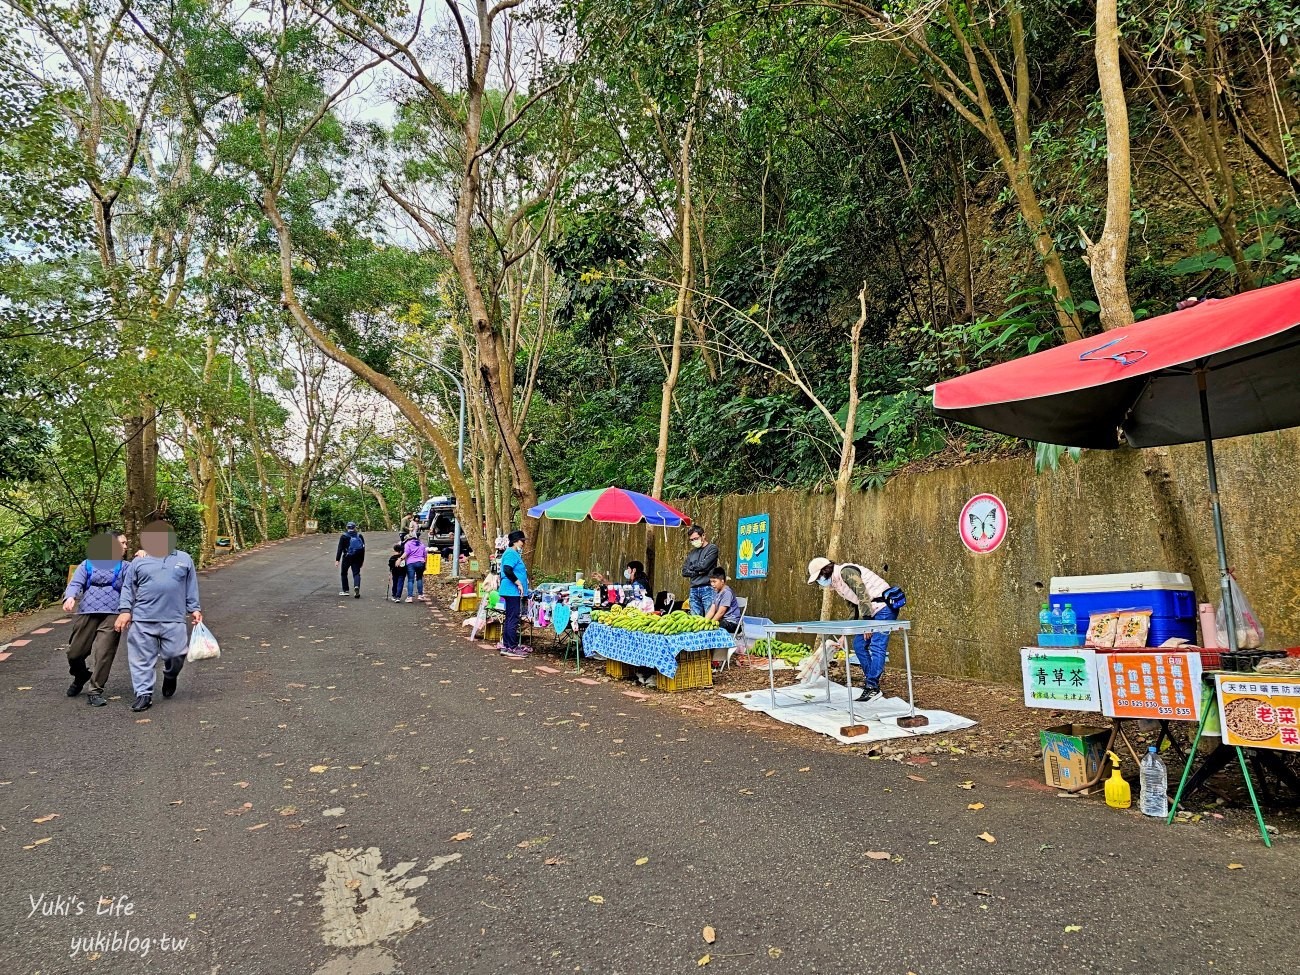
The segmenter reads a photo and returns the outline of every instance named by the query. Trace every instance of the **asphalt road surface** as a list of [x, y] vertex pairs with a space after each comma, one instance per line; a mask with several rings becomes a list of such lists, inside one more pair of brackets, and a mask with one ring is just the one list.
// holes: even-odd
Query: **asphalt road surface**
[[694, 971], [784, 973], [1248, 973], [1297, 970], [1295, 849], [1182, 828], [1008, 783], [1007, 770], [975, 760], [920, 769], [706, 723], [674, 707], [649, 707], [613, 683], [586, 684], [509, 660], [467, 642], [442, 613], [383, 601], [378, 533], [361, 600], [337, 597], [332, 538], [306, 538], [258, 552], [201, 578], [204, 615], [224, 647], [220, 660], [188, 665], [175, 698], [133, 715], [125, 659], [118, 659], [103, 710], [66, 698], [65, 624], [55, 624], [0, 662], [0, 868], [0, 955], [5, 973], [125, 972], [332, 975], [531, 972], [662, 973]]

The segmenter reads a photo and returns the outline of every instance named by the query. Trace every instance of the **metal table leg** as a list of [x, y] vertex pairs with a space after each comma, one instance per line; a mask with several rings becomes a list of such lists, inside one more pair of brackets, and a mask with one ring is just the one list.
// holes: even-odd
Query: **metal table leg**
[[912, 673], [910, 663], [910, 654], [909, 631], [905, 629], [901, 631], [904, 633], [905, 656], [905, 665], [907, 676], [907, 680], [910, 711], [911, 716], [915, 716], [915, 708], [913, 690]]

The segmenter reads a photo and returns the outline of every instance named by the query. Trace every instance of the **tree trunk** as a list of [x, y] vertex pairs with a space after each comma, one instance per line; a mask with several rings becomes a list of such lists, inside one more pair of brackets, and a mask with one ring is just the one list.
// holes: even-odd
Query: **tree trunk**
[[[841, 563], [843, 528], [852, 487], [852, 477], [856, 455], [854, 438], [859, 400], [858, 382], [861, 346], [861, 335], [866, 319], [866, 288], [865, 283], [860, 293], [860, 316], [854, 323], [851, 333], [851, 364], [849, 382], [849, 397], [845, 421], [841, 434], [841, 450], [835, 485], [833, 513], [825, 557], [836, 563]], [[826, 589], [822, 592], [821, 619], [826, 620], [830, 618], [834, 594], [832, 590]]]
[[1117, 0], [1097, 0], [1096, 19], [1095, 60], [1105, 119], [1107, 140], [1107, 206], [1103, 232], [1096, 244], [1084, 237], [1087, 244], [1086, 253], [1099, 305], [1103, 328], [1110, 329], [1130, 325], [1134, 319], [1126, 284], [1126, 265], [1131, 216], [1131, 177], [1129, 123], [1119, 55], [1119, 27], [1117, 17]]

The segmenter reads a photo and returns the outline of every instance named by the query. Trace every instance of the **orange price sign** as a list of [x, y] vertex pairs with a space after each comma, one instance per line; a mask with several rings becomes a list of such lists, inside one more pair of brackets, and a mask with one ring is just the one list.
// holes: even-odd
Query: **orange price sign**
[[1102, 694], [1102, 713], [1110, 717], [1187, 721], [1199, 721], [1201, 696], [1201, 659], [1199, 653], [1154, 652], [1100, 654], [1098, 667]]
[[1296, 719], [1300, 714], [1300, 677], [1266, 677], [1262, 675], [1246, 675], [1216, 674], [1221, 725], [1225, 744], [1235, 746], [1300, 751], [1300, 728]]

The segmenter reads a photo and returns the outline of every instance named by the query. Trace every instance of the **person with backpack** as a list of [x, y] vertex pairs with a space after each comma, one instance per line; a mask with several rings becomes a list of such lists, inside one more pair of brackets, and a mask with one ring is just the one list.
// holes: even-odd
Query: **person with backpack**
[[106, 706], [104, 690], [120, 641], [120, 633], [113, 627], [117, 615], [123, 576], [128, 563], [124, 559], [126, 539], [122, 533], [104, 532], [91, 537], [87, 545], [87, 559], [77, 567], [64, 593], [63, 609], [66, 613], [76, 609], [77, 617], [72, 629], [67, 654], [72, 681], [67, 690], [67, 697], [77, 697], [89, 682], [88, 704], [93, 707]]
[[190, 614], [195, 625], [202, 621], [196, 570], [190, 554], [177, 550], [175, 531], [169, 523], [160, 520], [148, 523], [141, 534], [142, 552], [128, 565], [123, 577], [115, 629], [126, 634], [128, 656], [135, 696], [131, 711], [140, 712], [151, 708], [158, 659], [163, 659], [163, 698], [172, 698], [189, 649], [185, 616]]
[[424, 598], [424, 574], [427, 563], [427, 547], [418, 530], [413, 536], [407, 539], [403, 551], [403, 558], [405, 563], [407, 576], [407, 591], [406, 602], [411, 604], [417, 596], [422, 602]]
[[[868, 569], [856, 564], [837, 564], [824, 557], [817, 557], [808, 562], [808, 584], [832, 589], [848, 603], [853, 612], [852, 619], [885, 621], [897, 619], [899, 610], [906, 601], [902, 591]], [[864, 683], [857, 701], [869, 702], [881, 696], [880, 682], [886, 664], [889, 632], [872, 633], [869, 644], [862, 634], [854, 637], [853, 653], [864, 673]]]
[[355, 522], [348, 522], [344, 533], [340, 536], [336, 552], [336, 566], [340, 567], [341, 588], [339, 596], [349, 595], [348, 580], [349, 571], [351, 573], [353, 582], [352, 595], [358, 600], [361, 596], [360, 585], [361, 571], [365, 554], [365, 538], [358, 530]]

